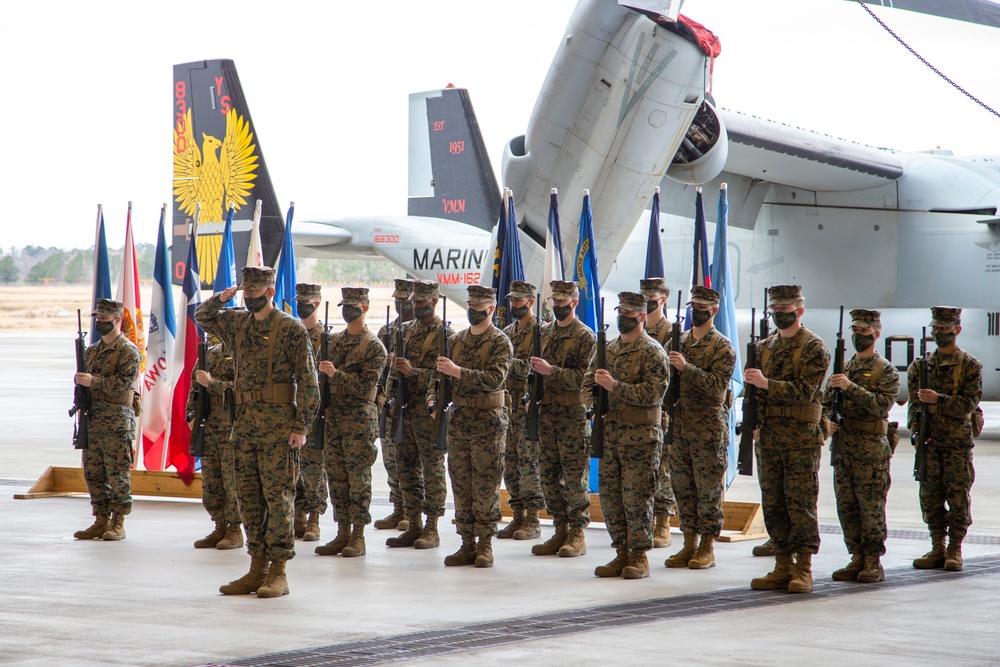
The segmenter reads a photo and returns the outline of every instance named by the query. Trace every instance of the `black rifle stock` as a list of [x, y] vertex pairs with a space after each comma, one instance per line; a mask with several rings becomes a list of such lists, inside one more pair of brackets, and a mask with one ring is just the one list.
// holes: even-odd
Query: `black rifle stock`
[[[830, 446], [830, 458], [831, 466], [836, 466], [839, 443], [840, 427], [843, 426], [844, 420], [842, 413], [843, 389], [834, 388], [832, 392], [831, 403], [829, 415], [830, 422], [838, 427], [831, 437]], [[833, 374], [842, 374], [844, 370], [845, 342], [843, 334], [844, 308], [843, 304], [840, 308], [840, 320], [834, 359]]]
[[[447, 451], [448, 447], [447, 429], [449, 414], [451, 407], [451, 377], [440, 372], [436, 382], [435, 403], [430, 407], [431, 413], [436, 413], [435, 428], [436, 435], [435, 442], [435, 448], [440, 451]], [[446, 318], [446, 297], [442, 297], [442, 327], [439, 334], [439, 357], [450, 358], [449, 343], [447, 332], [448, 322]]]
[[[190, 449], [190, 454], [198, 459], [205, 456], [205, 434], [207, 419], [211, 410], [210, 396], [208, 389], [197, 382], [194, 400], [195, 409], [193, 429], [191, 434]], [[198, 344], [198, 370], [207, 371], [207, 336], [203, 333]]]
[[[69, 411], [69, 417], [78, 417], [74, 425], [73, 444], [75, 449], [89, 449], [89, 421], [92, 402], [91, 389], [82, 385], [74, 384], [74, 401], [73, 406]], [[78, 308], [78, 336], [74, 342], [75, 347], [76, 365], [77, 373], [87, 373], [86, 360], [86, 348], [85, 335], [82, 329], [82, 319], [81, 312]]]
[[[383, 439], [385, 435], [386, 422], [391, 406], [391, 399], [387, 399], [384, 403], [382, 409], [379, 413], [377, 421], [379, 438]], [[384, 396], [387, 389], [390, 364], [388, 357], [386, 363], [380, 375], [377, 385], [377, 392]], [[390, 308], [388, 304], [386, 307], [386, 330], [388, 334], [391, 321]]]
[[[932, 418], [927, 403], [920, 402], [917, 430], [915, 437], [915, 460], [913, 473], [915, 481], [922, 482], [927, 481], [927, 443], [931, 433]], [[926, 327], [924, 327], [922, 333], [920, 354], [919, 383], [919, 389], [928, 389], [930, 384], [926, 339]]]
[[[753, 476], [754, 456], [754, 431], [758, 426], [758, 408], [757, 387], [746, 382], [742, 409], [742, 422], [735, 427], [740, 439], [737, 461], [738, 474], [748, 476]], [[750, 338], [746, 350], [746, 368], [759, 369], [759, 362], [757, 352], [757, 343], [759, 339], [754, 336], [754, 328], [756, 317], [755, 308], [751, 309]]]
[[[595, 382], [593, 386], [594, 396], [592, 433], [590, 441], [592, 458], [603, 459], [605, 432], [605, 417], [609, 410], [608, 393], [606, 389]], [[600, 301], [600, 308], [598, 315], [596, 338], [595, 370], [600, 369], [607, 370], [606, 347], [606, 331], [607, 327], [604, 322], [604, 297]]]
[[[330, 402], [330, 396], [329, 377], [324, 373], [320, 373], [321, 378], [320, 387], [320, 402], [318, 414], [313, 431], [313, 440], [310, 447], [317, 450], [323, 450], [325, 441], [326, 415]], [[320, 344], [320, 361], [329, 361], [329, 300], [325, 304], [324, 327]]]
[[[674, 421], [675, 407], [680, 398], [680, 372], [671, 365], [670, 370], [670, 378], [667, 399], [667, 407], [668, 423], [666, 432], [664, 436], [664, 444], [672, 444], [674, 437]], [[671, 326], [671, 351], [680, 351], [681, 326], [680, 321], [683, 290], [678, 293], [677, 313], [675, 321]]]
[[[527, 406], [527, 426], [525, 440], [536, 443], [539, 439], [539, 425], [540, 407], [543, 394], [543, 375], [530, 369], [527, 378], [527, 393], [524, 398], [524, 402]], [[529, 357], [541, 357], [541, 328], [542, 324], [541, 315], [542, 300], [540, 293], [536, 297], [536, 321], [532, 330]]]
[[[393, 395], [391, 399], [391, 407], [393, 411], [392, 440], [396, 445], [404, 443], [404, 425], [406, 405], [408, 398], [408, 377], [398, 370], [394, 375]], [[393, 341], [393, 352], [394, 360], [405, 358], [405, 346], [402, 328], [402, 322], [395, 330]]]

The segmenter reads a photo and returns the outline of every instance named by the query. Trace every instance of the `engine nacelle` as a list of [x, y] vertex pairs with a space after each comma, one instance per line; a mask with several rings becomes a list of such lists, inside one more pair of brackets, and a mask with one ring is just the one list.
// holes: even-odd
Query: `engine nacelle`
[[667, 177], [681, 183], [696, 185], [708, 182], [717, 177], [723, 170], [728, 158], [728, 135], [722, 119], [709, 101], [705, 100], [688, 130], [666, 173]]

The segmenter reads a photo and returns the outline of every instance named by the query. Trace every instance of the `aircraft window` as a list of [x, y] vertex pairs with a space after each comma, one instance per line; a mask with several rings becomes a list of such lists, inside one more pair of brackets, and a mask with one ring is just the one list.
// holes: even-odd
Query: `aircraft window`
[[897, 335], [895, 336], [890, 336], [885, 339], [885, 357], [891, 364], [893, 361], [893, 348], [895, 343], [905, 343], [906, 349], [905, 364], [895, 364], [896, 371], [905, 372], [913, 361], [915, 345], [914, 339], [909, 336]]
[[1000, 336], [1000, 312], [987, 313], [988, 319], [987, 336]]

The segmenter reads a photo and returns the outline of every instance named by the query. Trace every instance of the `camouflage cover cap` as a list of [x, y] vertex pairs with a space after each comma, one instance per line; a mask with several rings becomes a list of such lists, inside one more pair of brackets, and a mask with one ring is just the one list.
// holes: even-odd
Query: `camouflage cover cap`
[[300, 283], [295, 286], [295, 299], [302, 302], [322, 301], [321, 289], [321, 286], [312, 284]]
[[550, 282], [550, 287], [552, 291], [552, 298], [556, 300], [566, 299], [570, 299], [574, 298], [576, 293], [578, 293], [579, 283], [575, 281], [566, 281], [554, 280]]
[[536, 297], [537, 289], [535, 285], [527, 282], [515, 280], [511, 282], [509, 294], [506, 294], [507, 298], [532, 298]]
[[797, 285], [777, 285], [768, 289], [769, 300], [771, 305], [780, 305], [793, 304], [802, 298], [801, 291], [801, 286]]
[[880, 324], [880, 311], [863, 309], [855, 309], [850, 311], [850, 315], [852, 319], [851, 326], [855, 326], [865, 328], [871, 327], [876, 324]]
[[492, 304], [496, 303], [496, 290], [492, 288], [476, 285], [470, 285], [468, 288], [468, 296], [466, 303], [470, 305], [475, 305]]
[[269, 287], [274, 287], [276, 283], [276, 273], [274, 268], [266, 267], [244, 267], [242, 271], [242, 281], [237, 289], [244, 290], [256, 290]]
[[645, 294], [627, 291], [618, 293], [619, 303], [615, 310], [624, 310], [646, 312], [646, 307], [647, 299]]
[[413, 290], [407, 300], [417, 302], [437, 298], [439, 295], [439, 286], [437, 282], [426, 280], [415, 280], [413, 283]]
[[931, 307], [932, 319], [929, 326], [940, 326], [945, 327], [958, 324], [960, 320], [962, 309], [957, 307], [947, 307], [939, 306], [937, 307]]
[[713, 306], [719, 304], [721, 296], [719, 292], [703, 286], [694, 286], [691, 290], [691, 296], [689, 304], [696, 304]]
[[391, 296], [394, 299], [407, 300], [413, 290], [414, 281], [407, 279], [394, 279], [394, 290]]
[[670, 296], [670, 289], [665, 284], [665, 279], [657, 276], [652, 278], [645, 278], [640, 280], [640, 291], [647, 297], [656, 297], [661, 295]]
[[342, 299], [337, 305], [339, 306], [346, 305], [364, 305], [369, 303], [369, 289], [361, 287], [341, 287]]
[[97, 299], [97, 306], [91, 314], [91, 316], [102, 316], [123, 317], [124, 313], [124, 308], [122, 302], [101, 298]]

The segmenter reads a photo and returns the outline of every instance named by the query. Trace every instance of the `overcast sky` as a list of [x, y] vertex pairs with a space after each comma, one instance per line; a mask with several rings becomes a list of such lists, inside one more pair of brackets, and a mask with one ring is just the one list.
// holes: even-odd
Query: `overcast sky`
[[[7, 218], [0, 246], [90, 247], [97, 203], [105, 206], [109, 245], [122, 245], [128, 199], [133, 201], [136, 242], [154, 242], [160, 204], [169, 201], [172, 172], [171, 94], [172, 64], [211, 58], [235, 59], [264, 154], [283, 208], [294, 199], [297, 219], [406, 212], [406, 95], [453, 84], [469, 88], [497, 173], [504, 143], [524, 130], [540, 86], [576, 0], [388, 0], [380, 2], [228, 3], [182, 0], [166, 3], [53, 1], [10, 3], [0, 26], [0, 130], [3, 134], [0, 180]], [[941, 147], [968, 154], [1000, 154], [1000, 120], [952, 89], [887, 35], [856, 3], [839, 0], [687, 0], [683, 13], [704, 24], [721, 38], [722, 54], [715, 65], [714, 94], [720, 106], [872, 145], [911, 150]], [[996, 67], [997, 30], [908, 12], [877, 9], [879, 15], [928, 60], [988, 104], [1000, 110], [1000, 68]]]

